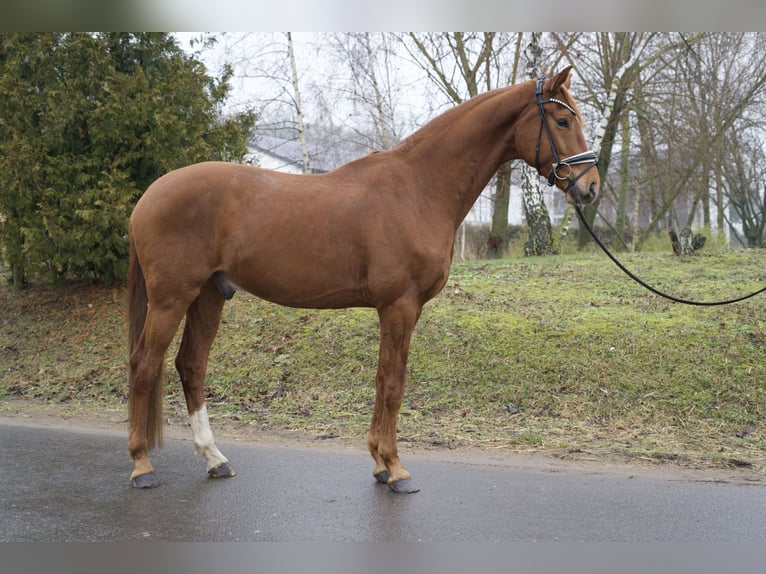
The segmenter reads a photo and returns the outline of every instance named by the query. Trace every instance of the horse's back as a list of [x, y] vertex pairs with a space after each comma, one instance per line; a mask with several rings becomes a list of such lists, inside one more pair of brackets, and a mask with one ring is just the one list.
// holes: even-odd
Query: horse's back
[[245, 165], [210, 162], [188, 166], [168, 173], [151, 184], [133, 211], [131, 231], [142, 258], [166, 269], [174, 266], [198, 283], [221, 271], [235, 284], [263, 298], [287, 305], [329, 307], [367, 304], [362, 287], [366, 246], [359, 232], [365, 211], [352, 197], [358, 190], [344, 189], [327, 177], [285, 174]]

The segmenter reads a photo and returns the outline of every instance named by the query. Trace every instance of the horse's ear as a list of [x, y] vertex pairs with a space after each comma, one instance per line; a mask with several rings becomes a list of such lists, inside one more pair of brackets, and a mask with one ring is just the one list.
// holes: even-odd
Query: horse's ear
[[552, 79], [553, 85], [550, 92], [555, 92], [559, 90], [562, 86], [569, 89], [571, 82], [571, 74], [572, 66], [570, 65], [561, 71]]

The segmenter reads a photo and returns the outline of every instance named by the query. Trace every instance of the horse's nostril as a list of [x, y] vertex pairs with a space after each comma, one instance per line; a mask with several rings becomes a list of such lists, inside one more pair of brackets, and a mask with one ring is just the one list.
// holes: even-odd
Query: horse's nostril
[[586, 203], [590, 203], [597, 197], [598, 193], [598, 186], [595, 182], [591, 182], [586, 191], [582, 195], [581, 200]]

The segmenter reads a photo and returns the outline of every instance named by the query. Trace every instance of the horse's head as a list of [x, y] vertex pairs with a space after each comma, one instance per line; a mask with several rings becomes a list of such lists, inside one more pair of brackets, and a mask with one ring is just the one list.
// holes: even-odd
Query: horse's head
[[[582, 118], [568, 90], [571, 82], [571, 65], [549, 79], [541, 78], [533, 82], [535, 90], [534, 112], [524, 113], [524, 128], [519, 135], [525, 139], [525, 144], [519, 147], [526, 162], [537, 169], [538, 173], [547, 179], [549, 185], [555, 185], [565, 193], [568, 202], [586, 204], [593, 202], [598, 195], [600, 180], [596, 164], [596, 155], [587, 147], [582, 129]], [[533, 152], [530, 148], [532, 142], [536, 142]]]

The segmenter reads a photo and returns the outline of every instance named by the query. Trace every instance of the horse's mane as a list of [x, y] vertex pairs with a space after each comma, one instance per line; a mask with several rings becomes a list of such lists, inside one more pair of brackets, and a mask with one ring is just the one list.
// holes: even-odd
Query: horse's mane
[[406, 152], [412, 149], [425, 139], [439, 133], [464, 117], [476, 108], [480, 106], [489, 100], [504, 94], [517, 86], [506, 86], [508, 87], [499, 88], [480, 94], [453, 107], [432, 119], [419, 129], [403, 140], [392, 149], [398, 151]]
[[[485, 92], [465, 101], [458, 105], [449, 109], [431, 120], [391, 149], [398, 151], [406, 152], [412, 149], [425, 139], [439, 133], [446, 128], [467, 115], [474, 109], [492, 99], [504, 95], [522, 84], [516, 84]], [[566, 87], [562, 86], [559, 91], [560, 98], [576, 112], [577, 119], [582, 125], [583, 121], [581, 113], [573, 98]]]

